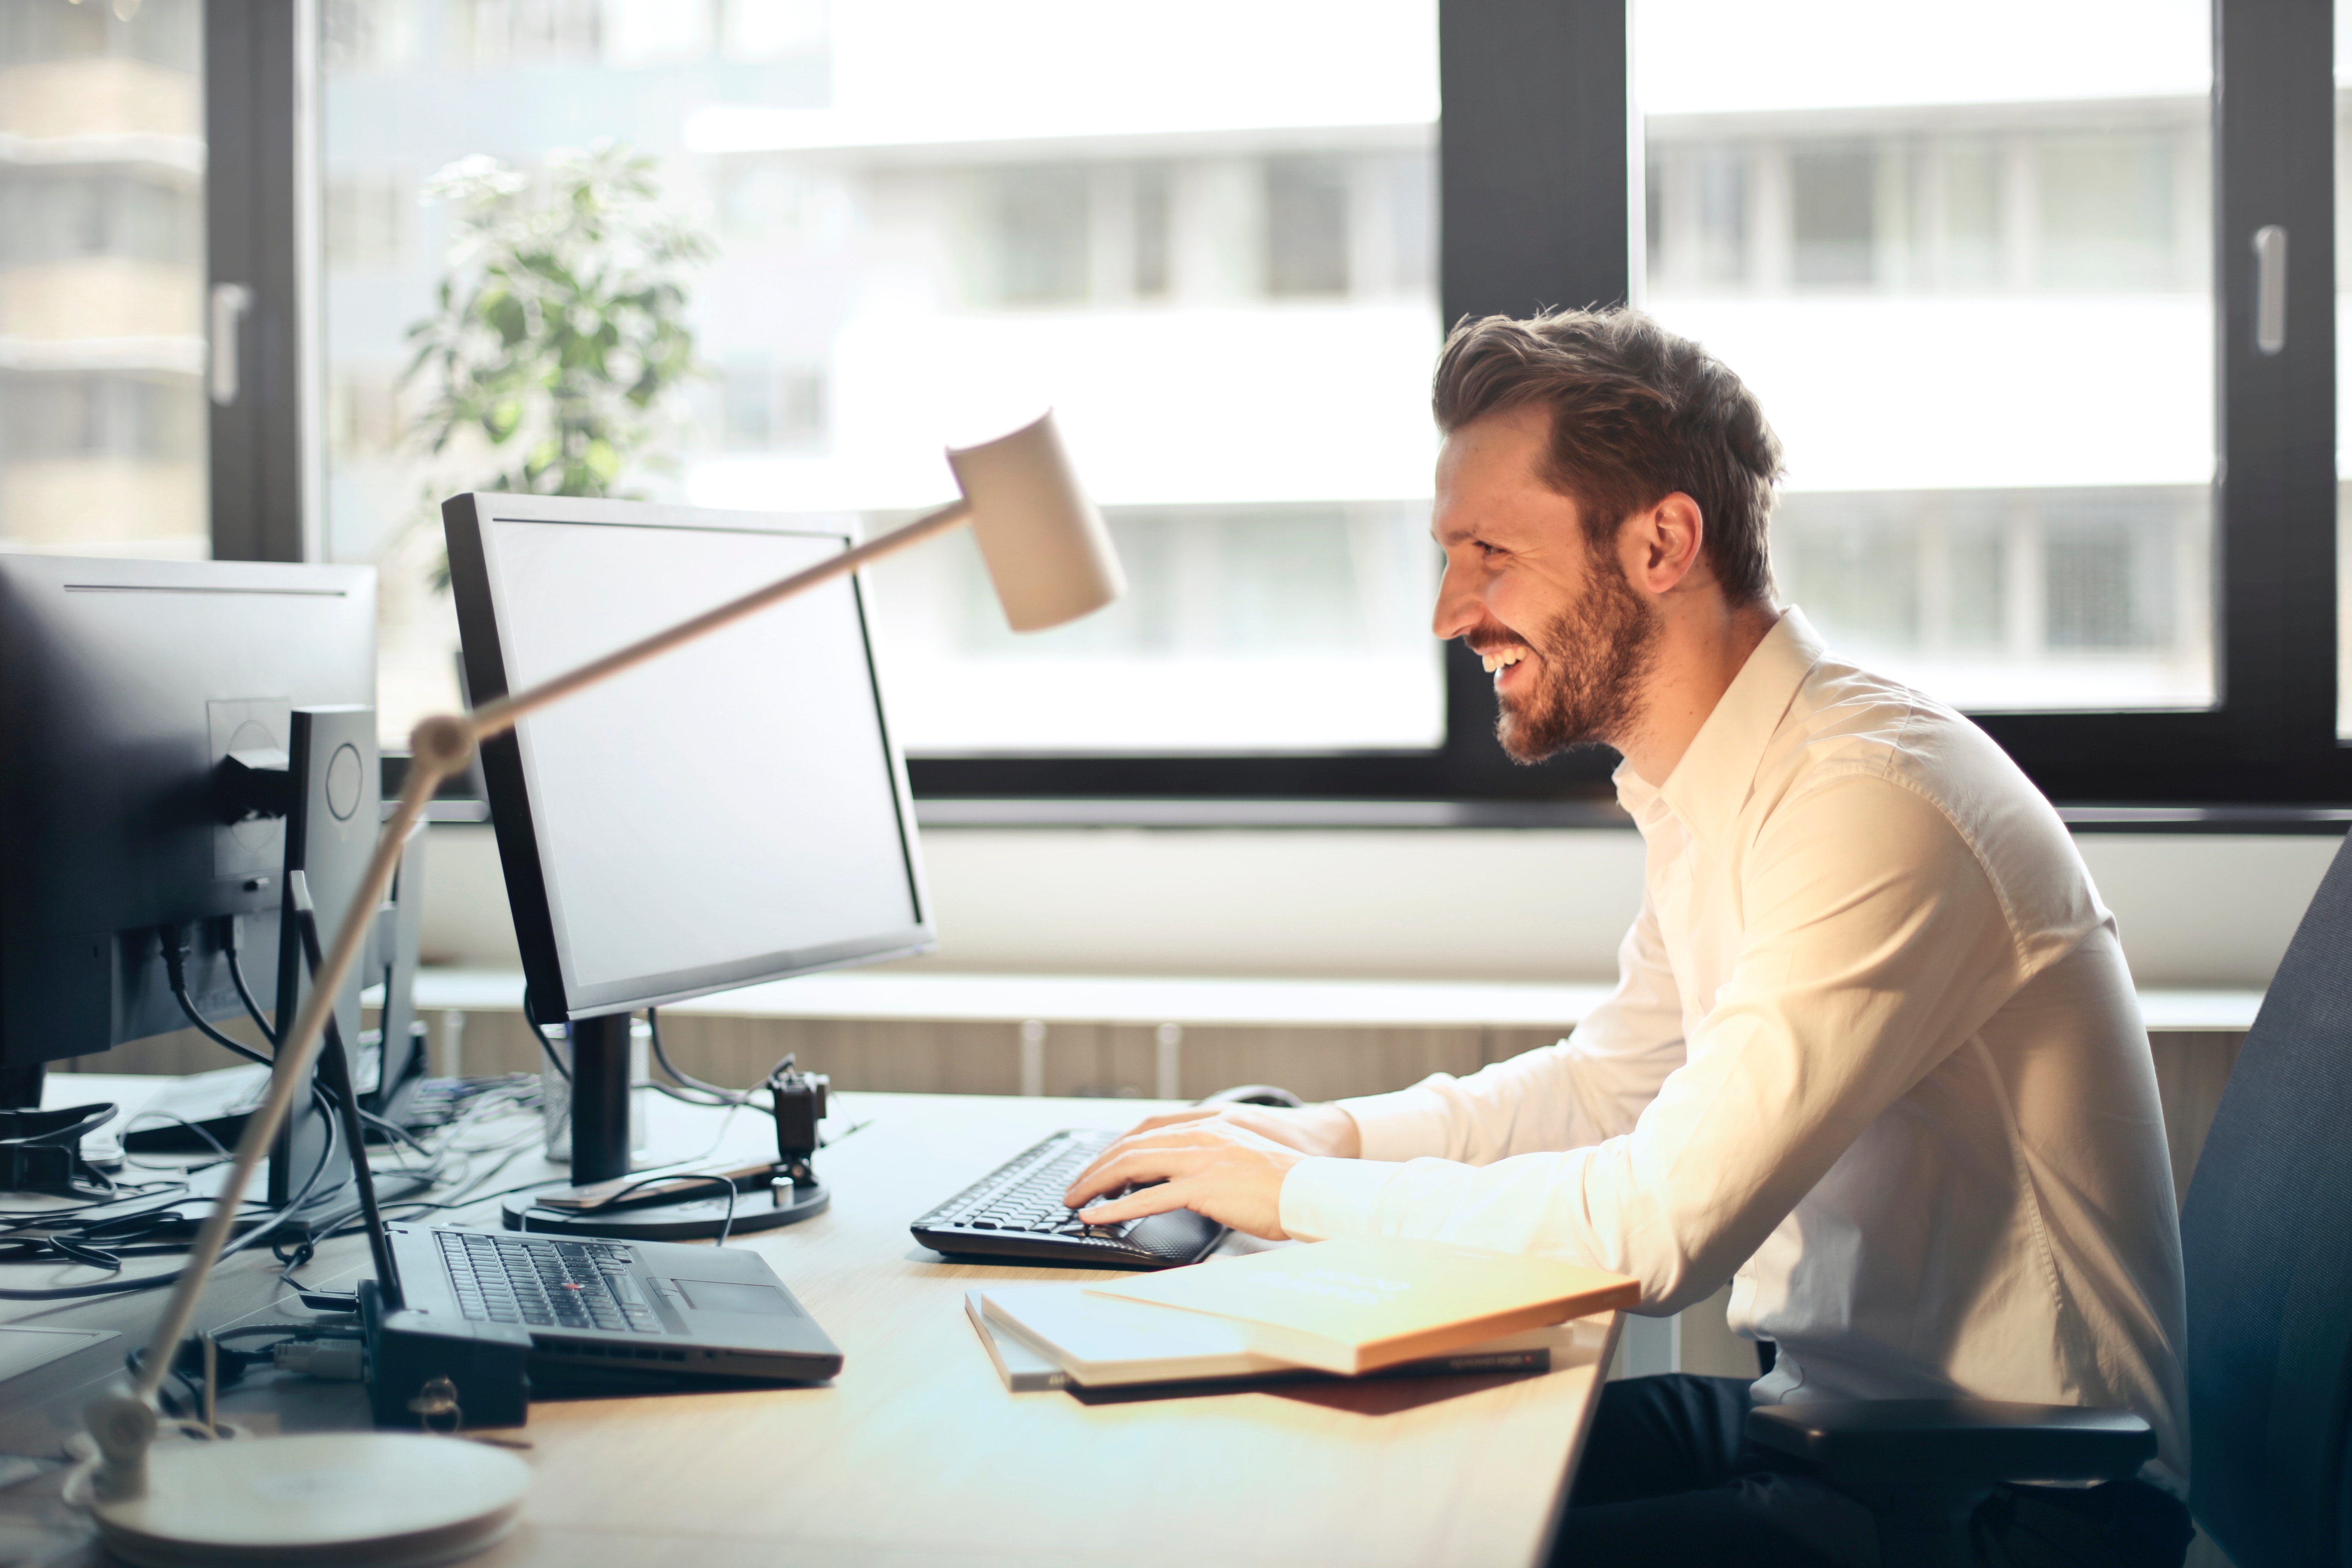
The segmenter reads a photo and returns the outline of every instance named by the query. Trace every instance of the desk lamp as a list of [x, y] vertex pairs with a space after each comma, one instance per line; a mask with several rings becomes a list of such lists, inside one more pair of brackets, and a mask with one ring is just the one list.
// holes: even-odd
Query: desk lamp
[[215, 1563], [240, 1555], [285, 1566], [365, 1561], [376, 1568], [445, 1562], [488, 1545], [512, 1524], [528, 1489], [529, 1468], [509, 1453], [438, 1436], [379, 1432], [152, 1447], [158, 1425], [155, 1400], [254, 1173], [318, 1054], [329, 1009], [391, 884], [409, 834], [443, 781], [467, 768], [481, 741], [510, 730], [521, 718], [905, 547], [969, 521], [1012, 629], [1026, 633], [1062, 625], [1109, 604], [1124, 591], [1125, 580], [1100, 516], [1077, 484], [1050, 415], [998, 440], [947, 453], [962, 498], [933, 513], [567, 673], [460, 714], [426, 718], [412, 732], [413, 757], [396, 808], [384, 824], [365, 876], [278, 1058], [268, 1096], [248, 1121], [224, 1184], [146, 1347], [132, 1389], [100, 1395], [85, 1414], [101, 1458], [89, 1474], [86, 1503], [109, 1547], [138, 1564]]

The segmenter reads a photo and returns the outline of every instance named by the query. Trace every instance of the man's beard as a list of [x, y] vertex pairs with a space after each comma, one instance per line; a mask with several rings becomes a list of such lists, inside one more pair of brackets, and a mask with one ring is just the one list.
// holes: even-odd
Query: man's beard
[[1642, 688], [1653, 664], [1662, 629], [1660, 617], [1631, 585], [1615, 562], [1596, 551], [1589, 584], [1575, 605], [1537, 633], [1533, 645], [1540, 658], [1540, 683], [1523, 694], [1501, 697], [1496, 735], [1507, 752], [1517, 762], [1533, 764], [1576, 745], [1622, 741], [1638, 720]]

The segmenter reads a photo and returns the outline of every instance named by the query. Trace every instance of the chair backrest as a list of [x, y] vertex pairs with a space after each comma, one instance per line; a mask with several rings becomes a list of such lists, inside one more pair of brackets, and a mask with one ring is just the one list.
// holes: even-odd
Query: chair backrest
[[2352, 1566], [2352, 1464], [2347, 1464], [2347, 1405], [2352, 1405], [2352, 840], [2336, 858], [2295, 933], [2240, 1055], [2195, 1170], [2182, 1217], [2187, 1284], [2192, 1511], [2239, 1568]]

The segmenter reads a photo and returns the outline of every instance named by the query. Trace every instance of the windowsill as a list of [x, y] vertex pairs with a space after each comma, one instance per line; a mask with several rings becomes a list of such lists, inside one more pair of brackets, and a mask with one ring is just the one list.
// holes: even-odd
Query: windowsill
[[[1632, 829], [1632, 819], [1612, 801], [1392, 801], [1318, 799], [1087, 799], [1052, 797], [917, 799], [917, 822], [926, 830], [1137, 828], [1208, 830], [1405, 829], [1563, 830]], [[2342, 836], [2352, 827], [2352, 807], [2251, 805], [2060, 805], [2061, 819], [2076, 834]], [[487, 802], [446, 797], [428, 804], [425, 819], [436, 824], [488, 824]]]
[[[739, 1017], [887, 1020], [904, 1022], [1023, 1022], [1245, 1026], [1570, 1028], [1614, 990], [1607, 984], [1106, 976], [869, 971], [817, 973], [688, 1001], [663, 1011]], [[2239, 1032], [2250, 1028], [2263, 994], [2253, 989], [2145, 989], [2138, 995], [2150, 1031]], [[419, 972], [415, 1004], [420, 1010], [518, 1011], [523, 981], [520, 971], [428, 967]]]

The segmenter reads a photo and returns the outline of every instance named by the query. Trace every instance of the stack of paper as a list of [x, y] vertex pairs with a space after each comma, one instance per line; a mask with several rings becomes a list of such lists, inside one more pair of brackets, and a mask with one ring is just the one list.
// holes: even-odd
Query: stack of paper
[[970, 1292], [966, 1307], [1008, 1388], [1113, 1387], [1161, 1383], [1328, 1374], [1544, 1371], [1570, 1341], [1568, 1320], [1636, 1302], [1639, 1289], [1629, 1279], [1547, 1260], [1436, 1244], [1381, 1238], [1318, 1243], [1209, 1262], [1150, 1276], [1097, 1283], [1001, 1287]]

